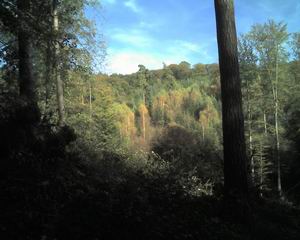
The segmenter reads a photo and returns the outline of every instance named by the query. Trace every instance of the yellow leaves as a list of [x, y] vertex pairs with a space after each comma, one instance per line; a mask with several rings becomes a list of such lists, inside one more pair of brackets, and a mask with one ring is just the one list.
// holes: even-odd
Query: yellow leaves
[[144, 104], [140, 104], [139, 107], [139, 113], [142, 115], [148, 115], [149, 118], [149, 113], [147, 108]]
[[186, 94], [185, 98], [188, 99], [188, 100], [191, 105], [196, 105], [194, 104], [202, 100], [202, 96], [200, 92], [192, 89], [192, 90], [189, 91], [188, 94]]
[[220, 122], [219, 115], [219, 114], [215, 108], [212, 103], [208, 103], [204, 109], [200, 111], [199, 116], [199, 121], [203, 128], [205, 128], [205, 129], [209, 127], [219, 123]]
[[184, 101], [185, 91], [181, 90], [176, 90], [166, 93], [164, 92], [156, 97], [153, 102], [153, 112], [161, 113], [161, 117], [165, 118], [171, 121], [171, 122], [175, 122], [176, 117], [178, 113], [182, 110]]
[[117, 126], [119, 130], [121, 137], [128, 142], [130, 148], [137, 149], [143, 149], [147, 151], [149, 150], [151, 140], [155, 130], [151, 125], [151, 119], [147, 108], [142, 102], [138, 108], [136, 114], [125, 104], [117, 104], [114, 106], [114, 110], [117, 114]]
[[185, 94], [184, 91], [179, 90], [175, 90], [175, 91], [170, 92], [169, 97], [169, 101], [174, 108], [181, 108], [183, 103], [184, 95]]
[[140, 127], [143, 139], [145, 141], [149, 138], [150, 120], [150, 118], [149, 113], [147, 108], [144, 104], [140, 104], [139, 109], [140, 123]]
[[117, 126], [120, 132], [120, 135], [124, 138], [134, 139], [136, 134], [137, 130], [135, 126], [135, 116], [131, 109], [125, 104], [116, 104], [114, 107], [114, 111], [116, 112], [117, 122]]

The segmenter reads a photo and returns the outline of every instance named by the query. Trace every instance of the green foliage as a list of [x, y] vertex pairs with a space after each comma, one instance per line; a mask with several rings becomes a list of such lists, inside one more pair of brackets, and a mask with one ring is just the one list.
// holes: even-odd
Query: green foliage
[[[286, 173], [286, 166], [290, 164], [291, 158], [285, 153], [293, 148], [286, 134], [289, 116], [285, 110], [294, 103], [289, 96], [297, 96], [299, 93], [297, 50], [298, 46], [297, 34], [294, 34], [290, 42], [286, 24], [271, 20], [264, 24], [257, 24], [253, 26], [250, 32], [240, 37], [239, 44], [239, 56], [241, 75], [243, 90], [246, 130], [249, 160], [249, 167], [255, 184], [260, 187], [260, 191], [267, 190], [271, 190], [275, 195], [276, 183], [281, 170], [283, 177], [283, 186], [287, 183], [284, 176]], [[288, 56], [289, 49], [293, 51], [293, 61], [289, 61]]]
[[[274, 96], [279, 99], [279, 111], [280, 155], [283, 161], [283, 184], [287, 198], [299, 204], [299, 151], [300, 147], [299, 120], [299, 34], [294, 34], [290, 43], [293, 50], [293, 61], [288, 61], [286, 47], [288, 37], [286, 24], [270, 22], [253, 26], [251, 31], [240, 39], [240, 66], [246, 119], [249, 154], [253, 161], [255, 186], [260, 190], [261, 202], [253, 201], [252, 223], [241, 224], [235, 215], [236, 210], [224, 205], [222, 198], [222, 176], [220, 96], [219, 72], [217, 64], [197, 64], [193, 66], [186, 62], [165, 66], [158, 70], [150, 70], [139, 64], [139, 72], [128, 75], [112, 74], [95, 74], [93, 70], [98, 46], [102, 49], [102, 42], [96, 42], [95, 27], [85, 16], [85, 8], [98, 1], [78, 0], [59, 1], [60, 29], [55, 34], [51, 30], [52, 18], [50, 9], [52, 1], [30, 0], [32, 7], [23, 24], [32, 33], [34, 77], [37, 84], [36, 90], [42, 115], [18, 94], [17, 18], [19, 14], [14, 0], [5, 0], [0, 3], [0, 130], [1, 134], [0, 171], [1, 198], [0, 239], [175, 239], [299, 239], [299, 209], [291, 206], [268, 202], [263, 199], [272, 197], [275, 173], [273, 161], [275, 149], [274, 128]], [[53, 53], [54, 38], [60, 42], [59, 68], [64, 84], [66, 119], [66, 127], [57, 127], [55, 88], [53, 77]], [[273, 94], [276, 87], [279, 94]]]
[[178, 64], [179, 65], [173, 64], [169, 65], [168, 67], [172, 72], [174, 76], [177, 80], [186, 80], [190, 77], [192, 72], [191, 67], [191, 65], [187, 62], [184, 61]]
[[207, 181], [218, 182], [220, 179], [220, 160], [217, 155], [218, 153], [216, 150], [218, 147], [217, 143], [213, 143], [213, 139], [207, 138], [202, 140], [197, 132], [192, 132], [182, 127], [174, 125], [166, 128], [162, 133], [154, 142], [152, 149], [153, 152], [159, 155], [163, 159], [169, 162], [174, 171], [178, 174], [191, 173], [195, 176]]
[[104, 82], [102, 80], [92, 76], [86, 75], [79, 75], [75, 73], [70, 76], [69, 81], [66, 87], [66, 102], [67, 124], [75, 129], [76, 133], [82, 138], [87, 140], [89, 144], [93, 145], [95, 150], [100, 151], [112, 149], [117, 149], [120, 142], [116, 124], [117, 120], [116, 112], [114, 110], [114, 101], [111, 88]]
[[[248, 224], [241, 223], [236, 219], [233, 208], [224, 213], [223, 201], [211, 196], [211, 183], [198, 178], [196, 173], [191, 171], [186, 174], [178, 174], [170, 162], [164, 160], [156, 154], [139, 153], [135, 154], [104, 152], [94, 152], [92, 147], [80, 138], [74, 142], [74, 133], [67, 127], [57, 132], [52, 130], [50, 125], [46, 122], [41, 125], [36, 125], [35, 129], [39, 134], [20, 142], [21, 148], [14, 148], [5, 158], [1, 155], [0, 170], [1, 174], [0, 183], [2, 191], [0, 202], [3, 207], [0, 218], [1, 237], [5, 239], [69, 239], [95, 239], [99, 238], [112, 239], [128, 238], [133, 239], [165, 239], [177, 236], [181, 239], [198, 239], [204, 237], [208, 239], [264, 239], [268, 238], [277, 239], [299, 239], [299, 210], [290, 206], [267, 202], [257, 202], [253, 208], [253, 221], [250, 229]], [[20, 117], [11, 115], [18, 112], [11, 105], [9, 109], [2, 108], [1, 112], [11, 112], [6, 114], [7, 121], [1, 118], [1, 130], [9, 128], [11, 142], [15, 142], [26, 131]], [[12, 129], [20, 129], [20, 133], [13, 134]], [[12, 122], [10, 118], [16, 118], [16, 122]], [[13, 100], [7, 96], [6, 100]]]

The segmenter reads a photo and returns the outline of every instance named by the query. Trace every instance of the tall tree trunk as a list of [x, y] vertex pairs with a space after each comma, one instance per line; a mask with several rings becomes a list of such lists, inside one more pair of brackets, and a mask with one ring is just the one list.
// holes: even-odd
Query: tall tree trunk
[[281, 169], [280, 152], [280, 146], [278, 121], [278, 103], [276, 100], [275, 109], [275, 124], [276, 142], [276, 149], [277, 167], [277, 184], [279, 197], [282, 198], [282, 194], [281, 177]]
[[144, 143], [146, 140], [146, 124], [145, 120], [146, 122], [145, 117], [145, 107], [147, 106], [143, 105], [145, 106], [141, 108], [141, 115], [142, 127], [142, 131]]
[[[252, 128], [252, 123], [250, 119], [248, 124], [249, 138], [249, 155], [250, 159], [251, 173], [252, 180], [254, 183], [255, 177], [255, 166], [253, 152], [253, 145]], [[249, 114], [250, 116], [251, 118], [251, 109]]]
[[260, 195], [262, 198], [263, 194], [262, 192], [263, 190], [263, 180], [264, 182], [263, 175], [263, 143], [261, 139], [260, 144], [260, 188], [259, 186], [260, 190]]
[[45, 62], [46, 67], [45, 76], [45, 101], [46, 109], [48, 106], [50, 97], [50, 93], [51, 87], [50, 87], [52, 71], [51, 62], [52, 62], [51, 45], [51, 41], [47, 41], [46, 57]]
[[64, 104], [63, 87], [63, 83], [61, 79], [60, 68], [60, 59], [59, 61], [60, 50], [59, 39], [57, 39], [59, 29], [58, 8], [58, 0], [53, 0], [53, 27], [56, 38], [55, 39], [55, 64], [54, 64], [56, 83], [58, 110], [58, 125], [62, 127], [62, 125], [63, 127], [65, 122], [64, 109]]
[[130, 120], [129, 115], [127, 115], [127, 119], [126, 130], [126, 137], [130, 137]]
[[89, 80], [89, 106], [90, 118], [90, 122], [92, 119], [92, 89], [91, 80]]
[[266, 116], [266, 112], [264, 109], [263, 113], [264, 127], [264, 133], [266, 137], [267, 134], [267, 121]]
[[19, 68], [19, 83], [20, 95], [26, 98], [30, 102], [36, 103], [35, 81], [33, 76], [32, 53], [32, 44], [31, 35], [27, 25], [26, 24], [26, 19], [24, 16], [29, 13], [30, 9], [30, 0], [17, 0], [17, 6], [20, 13], [19, 18], [18, 41]]
[[248, 125], [249, 143], [249, 149], [250, 167], [252, 180], [254, 183], [255, 173], [254, 162], [253, 151], [252, 134], [252, 110], [250, 100], [250, 88], [249, 81], [250, 80], [246, 79], [246, 83], [247, 105], [247, 111]]
[[89, 79], [89, 137], [91, 140], [92, 133], [91, 135], [92, 131], [92, 88], [91, 79]]
[[260, 154], [259, 152], [260, 158], [260, 195], [262, 198], [263, 194], [263, 185], [265, 180], [264, 175], [265, 177], [265, 172], [263, 172], [267, 169], [265, 169], [266, 165], [264, 157], [264, 150], [265, 144], [267, 140], [268, 133], [267, 126], [267, 120], [265, 107], [264, 105], [263, 115], [263, 119], [261, 127], [264, 129], [262, 139], [260, 139]]
[[84, 82], [81, 87], [81, 95], [80, 93], [81, 104], [84, 105], [85, 103], [84, 99], [85, 91], [85, 87]]
[[225, 196], [230, 198], [235, 197], [247, 199], [248, 193], [247, 161], [244, 131], [244, 121], [242, 107], [242, 100], [237, 47], [237, 40], [234, 13], [234, 7], [233, 0], [215, 0], [216, 20], [219, 57], [219, 64], [221, 76], [222, 111], [224, 159], [224, 174]]
[[283, 197], [282, 195], [281, 176], [281, 171], [280, 152], [280, 146], [279, 133], [278, 116], [278, 112], [279, 108], [278, 103], [278, 72], [279, 68], [278, 57], [278, 44], [276, 47], [276, 57], [275, 76], [275, 83], [273, 88], [274, 104], [275, 111], [274, 115], [275, 119], [275, 125], [276, 145], [276, 151], [277, 171], [277, 188], [280, 199], [281, 198]]

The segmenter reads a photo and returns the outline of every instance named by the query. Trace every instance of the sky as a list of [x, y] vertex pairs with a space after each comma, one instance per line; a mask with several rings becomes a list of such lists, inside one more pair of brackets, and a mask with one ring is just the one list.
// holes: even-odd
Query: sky
[[[192, 64], [201, 63], [218, 63], [214, 2], [213, 0], [101, 0], [101, 9], [88, 8], [86, 12], [88, 17], [96, 22], [96, 27], [103, 37], [105, 42], [107, 55], [103, 66], [102, 71], [110, 74], [115, 73], [126, 74], [136, 72], [139, 64], [143, 64], [149, 69], [158, 69], [162, 68], [163, 64], [179, 63], [182, 61], [186, 61]], [[287, 23], [289, 32], [300, 32], [300, 0], [235, 0], [235, 13], [236, 17], [237, 33], [240, 34], [248, 32], [253, 24], [258, 23], [263, 23], [271, 19]]]

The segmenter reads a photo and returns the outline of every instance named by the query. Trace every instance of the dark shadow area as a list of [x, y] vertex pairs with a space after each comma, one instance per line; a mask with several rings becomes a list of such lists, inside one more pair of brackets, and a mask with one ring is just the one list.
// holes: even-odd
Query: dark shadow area
[[[235, 208], [225, 210], [220, 189], [214, 189], [214, 195], [194, 192], [197, 183], [193, 183], [188, 177], [187, 170], [180, 173], [160, 158], [149, 159], [147, 164], [139, 168], [128, 165], [125, 160], [127, 156], [123, 156], [108, 152], [96, 153], [83, 143], [79, 143], [72, 129], [68, 127], [54, 128], [47, 122], [38, 121], [33, 125], [25, 121], [26, 115], [31, 114], [17, 99], [6, 95], [4, 102], [10, 108], [2, 108], [1, 127], [1, 145], [5, 151], [1, 151], [1, 196], [0, 201], [1, 209], [0, 226], [2, 239], [166, 239], [299, 239], [299, 210], [285, 203], [274, 202], [264, 199], [254, 200], [251, 209], [251, 219], [247, 222], [241, 223], [235, 212]], [[165, 144], [170, 144], [168, 140]]]

